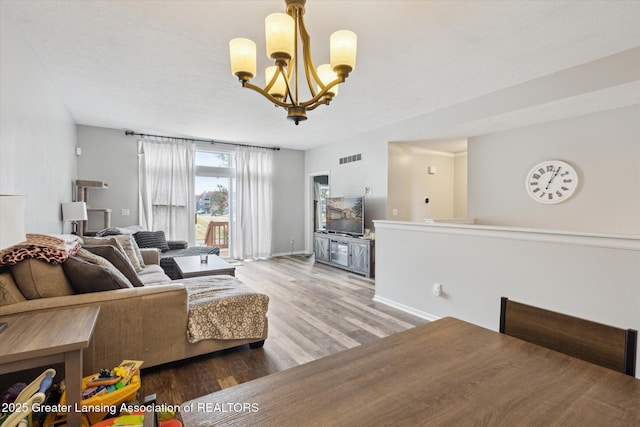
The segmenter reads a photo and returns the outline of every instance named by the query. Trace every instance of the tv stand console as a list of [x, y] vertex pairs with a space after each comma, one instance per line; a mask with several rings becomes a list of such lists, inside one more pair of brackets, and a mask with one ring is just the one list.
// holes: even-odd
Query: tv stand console
[[369, 277], [373, 277], [375, 270], [375, 256], [374, 258], [375, 241], [373, 240], [328, 233], [315, 233], [314, 238], [314, 245], [315, 261], [343, 269]]

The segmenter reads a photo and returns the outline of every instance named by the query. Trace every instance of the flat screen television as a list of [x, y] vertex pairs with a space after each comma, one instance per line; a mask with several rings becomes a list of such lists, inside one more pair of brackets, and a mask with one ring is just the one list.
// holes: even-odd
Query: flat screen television
[[333, 233], [344, 234], [355, 236], [360, 236], [364, 234], [364, 197], [360, 196], [355, 196], [351, 197], [331, 197], [327, 199], [326, 218], [326, 230]]

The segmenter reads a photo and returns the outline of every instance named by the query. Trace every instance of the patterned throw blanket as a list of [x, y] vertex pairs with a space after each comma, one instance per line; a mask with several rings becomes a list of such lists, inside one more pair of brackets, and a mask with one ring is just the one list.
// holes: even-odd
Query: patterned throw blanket
[[80, 248], [80, 240], [78, 236], [70, 235], [27, 234], [27, 240], [18, 244], [0, 251], [0, 265], [14, 265], [25, 259], [34, 258], [53, 264], [58, 264], [64, 262], [71, 256], [75, 255]]
[[269, 299], [267, 295], [257, 293], [234, 277], [226, 276], [211, 276], [204, 278], [184, 280], [188, 294], [188, 319], [187, 334], [188, 342], [193, 343], [206, 339], [243, 339], [260, 338], [263, 334], [265, 325]]

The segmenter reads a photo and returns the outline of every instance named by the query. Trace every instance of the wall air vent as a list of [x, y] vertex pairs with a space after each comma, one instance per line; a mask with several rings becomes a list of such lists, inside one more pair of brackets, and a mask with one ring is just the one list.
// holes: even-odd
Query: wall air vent
[[362, 159], [362, 154], [360, 153], [361, 154], [357, 154], [344, 157], [339, 159], [339, 163], [340, 165], [358, 161], [361, 161]]

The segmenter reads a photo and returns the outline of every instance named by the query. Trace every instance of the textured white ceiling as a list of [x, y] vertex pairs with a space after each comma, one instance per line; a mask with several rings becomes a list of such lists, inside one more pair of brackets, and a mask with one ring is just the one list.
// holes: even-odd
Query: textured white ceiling
[[[286, 111], [276, 108], [255, 92], [242, 88], [229, 69], [228, 40], [241, 36], [252, 38], [258, 45], [260, 71], [268, 64], [264, 49], [264, 18], [268, 13], [284, 11], [284, 1], [77, 1], [3, 0], [47, 71], [76, 122], [81, 124], [302, 149], [351, 138], [423, 115], [585, 63], [640, 46], [640, 1], [350, 1], [308, 0], [305, 19], [311, 38], [315, 65], [328, 61], [328, 36], [337, 29], [352, 29], [359, 37], [357, 65], [331, 106], [318, 108], [308, 114], [309, 120], [296, 126], [286, 119]], [[612, 108], [604, 90], [586, 112]], [[500, 118], [489, 118], [478, 127], [485, 131], [493, 131], [492, 123], [501, 122]], [[617, 106], [636, 102], [622, 99], [627, 95], [616, 91]], [[543, 116], [554, 119], [553, 109], [546, 108]], [[438, 139], [461, 136], [443, 134]], [[255, 83], [264, 84], [260, 74]], [[560, 109], [573, 103], [561, 102]], [[432, 137], [425, 131], [424, 139]]]

